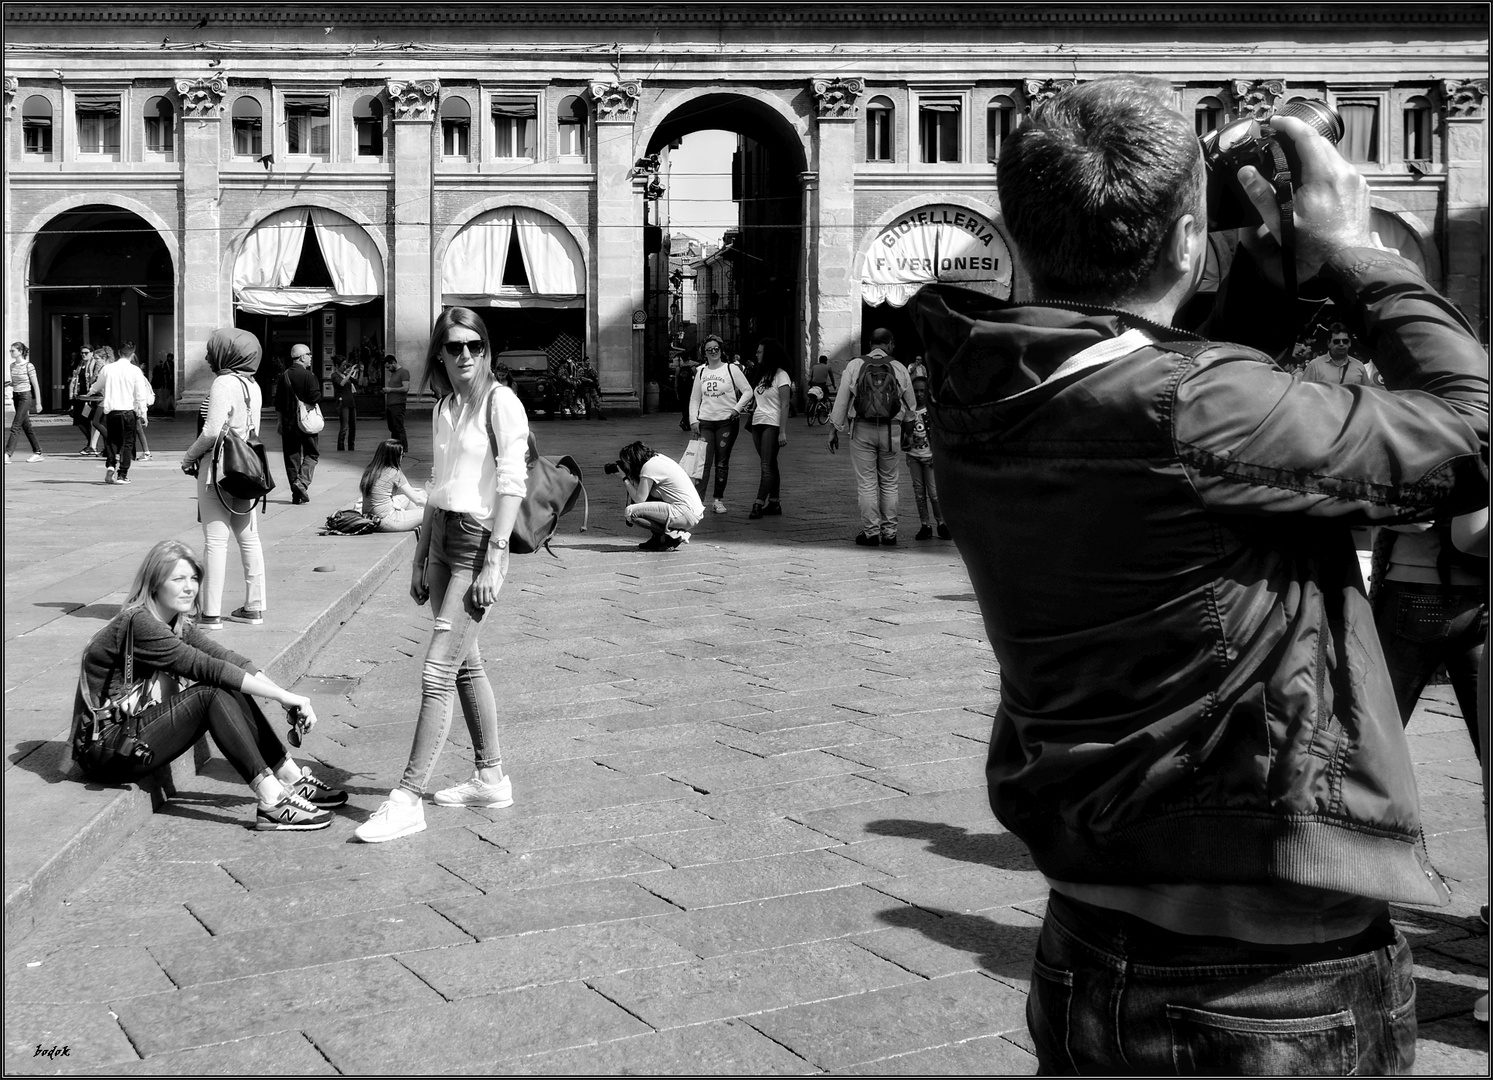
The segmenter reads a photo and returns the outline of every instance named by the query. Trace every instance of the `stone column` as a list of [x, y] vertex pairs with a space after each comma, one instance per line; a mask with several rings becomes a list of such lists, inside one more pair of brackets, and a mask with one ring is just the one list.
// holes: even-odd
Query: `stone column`
[[[14, 238], [10, 192], [12, 167], [20, 156], [14, 116], [18, 91], [18, 78], [6, 75], [3, 79], [4, 109], [4, 144], [0, 156], [0, 203], [3, 207], [4, 236]], [[35, 342], [30, 342], [29, 311], [25, 290], [25, 274], [12, 273], [11, 255], [21, 238], [15, 237], [12, 243], [6, 245], [5, 258], [5, 274], [4, 343], [19, 340], [29, 341], [34, 350]]]
[[818, 218], [818, 173], [811, 171], [800, 173], [802, 197], [801, 217], [802, 223], [801, 264], [799, 270], [798, 292], [801, 305], [800, 333], [801, 337], [799, 352], [802, 356], [805, 370], [801, 372], [800, 385], [807, 388], [807, 373], [822, 352], [816, 289], [818, 282], [817, 244], [811, 240], [819, 235]]
[[595, 108], [596, 209], [593, 252], [596, 290], [588, 299], [596, 318], [598, 355], [595, 363], [605, 408], [626, 413], [641, 413], [643, 388], [638, 379], [631, 314], [643, 307], [643, 278], [645, 267], [643, 217], [643, 185], [636, 183], [634, 132], [640, 87], [637, 81], [595, 80], [589, 85]]
[[814, 245], [815, 278], [809, 283], [817, 298], [817, 344], [811, 355], [854, 356], [859, 352], [860, 284], [856, 259], [857, 236], [855, 214], [854, 168], [857, 159], [855, 138], [857, 102], [864, 89], [863, 79], [844, 77], [824, 77], [810, 80], [810, 91], [815, 100], [817, 116], [814, 163], [818, 178], [817, 195], [805, 243]]
[[1446, 194], [1446, 221], [1443, 247], [1446, 295], [1459, 307], [1472, 324], [1485, 333], [1488, 327], [1479, 325], [1488, 314], [1487, 245], [1489, 179], [1486, 134], [1488, 79], [1445, 80], [1442, 85], [1447, 183]]
[[385, 321], [390, 331], [386, 346], [411, 373], [412, 386], [419, 386], [424, 378], [425, 355], [434, 316], [440, 307], [439, 282], [432, 263], [433, 203], [433, 127], [440, 82], [434, 78], [415, 81], [388, 81], [387, 89], [391, 104], [391, 148], [393, 168], [391, 267], [385, 267]]
[[231, 284], [222, 271], [223, 250], [222, 245], [219, 171], [222, 151], [221, 106], [228, 79], [221, 73], [206, 77], [177, 79], [174, 84], [181, 99], [182, 125], [182, 205], [180, 249], [177, 261], [179, 309], [176, 313], [178, 369], [176, 373], [178, 397], [186, 404], [205, 396], [213, 377], [205, 358], [206, 342], [213, 330], [232, 323]]

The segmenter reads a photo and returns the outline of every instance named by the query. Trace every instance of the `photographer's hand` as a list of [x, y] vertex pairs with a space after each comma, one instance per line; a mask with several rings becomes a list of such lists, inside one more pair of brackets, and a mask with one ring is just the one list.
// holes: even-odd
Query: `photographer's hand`
[[[1270, 125], [1279, 136], [1291, 140], [1301, 167], [1294, 186], [1295, 259], [1298, 281], [1313, 277], [1332, 254], [1346, 248], [1377, 246], [1369, 230], [1370, 194], [1367, 182], [1336, 148], [1297, 117], [1275, 116]], [[1251, 165], [1239, 170], [1238, 179], [1265, 223], [1260, 229], [1245, 230], [1240, 238], [1272, 282], [1281, 283], [1280, 215], [1274, 187]]]

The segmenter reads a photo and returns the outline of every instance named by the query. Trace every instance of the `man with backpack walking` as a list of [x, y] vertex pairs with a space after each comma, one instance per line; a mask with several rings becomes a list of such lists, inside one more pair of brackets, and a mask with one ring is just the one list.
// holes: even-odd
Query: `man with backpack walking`
[[880, 327], [872, 332], [870, 353], [849, 362], [840, 378], [831, 420], [834, 430], [828, 442], [830, 452], [838, 451], [840, 431], [849, 431], [851, 461], [856, 475], [858, 501], [862, 528], [853, 541], [860, 546], [893, 546], [897, 541], [901, 435], [903, 421], [910, 420], [915, 410], [915, 400], [907, 368], [893, 358], [895, 344], [892, 332]]

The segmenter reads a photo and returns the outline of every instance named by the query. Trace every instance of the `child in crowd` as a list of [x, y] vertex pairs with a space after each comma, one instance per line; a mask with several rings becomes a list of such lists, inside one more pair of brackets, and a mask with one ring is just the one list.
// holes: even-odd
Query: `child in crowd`
[[903, 426], [902, 448], [905, 452], [911, 474], [913, 490], [922, 526], [914, 539], [922, 542], [933, 538], [935, 521], [938, 537], [949, 540], [951, 534], [942, 517], [934, 476], [931, 447], [928, 435], [927, 407], [928, 401], [928, 381], [926, 377], [916, 377], [911, 380], [915, 395], [916, 407], [912, 423]]
[[396, 438], [382, 440], [376, 449], [372, 460], [363, 473], [360, 482], [363, 515], [378, 523], [378, 532], [414, 531], [423, 521], [426, 494], [411, 485], [401, 470], [403, 446]]

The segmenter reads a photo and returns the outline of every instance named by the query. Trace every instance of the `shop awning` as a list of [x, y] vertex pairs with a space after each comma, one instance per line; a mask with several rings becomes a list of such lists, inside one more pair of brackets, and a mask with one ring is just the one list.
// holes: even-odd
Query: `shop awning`
[[[524, 208], [508, 207], [484, 214], [463, 227], [447, 250], [443, 264], [442, 299], [445, 306], [494, 307], [584, 308], [585, 304], [585, 268], [580, 248], [565, 226], [547, 215]], [[517, 245], [530, 288], [526, 289], [504, 282], [504, 273], [513, 244]]]
[[[272, 214], [251, 231], [235, 263], [233, 282], [235, 301], [240, 309], [253, 314], [295, 316], [313, 312], [329, 304], [359, 305], [384, 295], [382, 259], [372, 239], [361, 225], [339, 214], [317, 207], [296, 207]], [[333, 283], [331, 288], [294, 287], [292, 283], [301, 258], [308, 224], [312, 225]]]
[[1011, 294], [1013, 268], [1009, 248], [991, 221], [979, 213], [953, 205], [932, 205], [904, 214], [880, 233], [864, 256], [861, 269], [862, 299], [869, 305], [885, 303], [901, 308], [924, 285], [935, 281], [959, 284], [1006, 300]]

